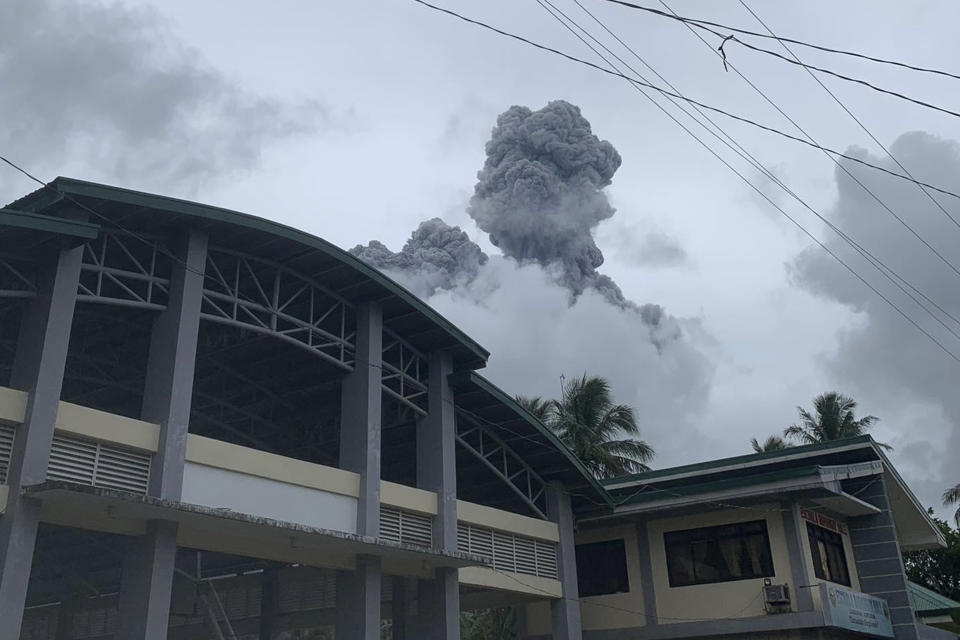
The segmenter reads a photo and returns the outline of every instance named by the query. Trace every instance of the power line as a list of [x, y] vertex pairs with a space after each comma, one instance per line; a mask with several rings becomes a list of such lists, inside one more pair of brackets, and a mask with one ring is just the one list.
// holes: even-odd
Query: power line
[[853, 57], [881, 64], [894, 66], [918, 72], [933, 74], [954, 79], [960, 80], [960, 75], [945, 71], [877, 57], [861, 53], [818, 45], [804, 41], [776, 35], [771, 33], [766, 34], [710, 21], [680, 16], [674, 12], [669, 13], [650, 7], [639, 5], [621, 0], [604, 0], [611, 3], [693, 25], [701, 28], [705, 25], [759, 38], [773, 39], [783, 43], [789, 43], [829, 53]]
[[[808, 68], [807, 72], [810, 76], [857, 124], [897, 165], [906, 175], [913, 179], [915, 178], [906, 167], [891, 152], [841, 100]], [[960, 223], [957, 219], [950, 215], [938, 200], [931, 195], [918, 181], [917, 186], [954, 225], [960, 228]], [[744, 0], [740, 0], [740, 4], [767, 30], [772, 37], [778, 38], [772, 30]], [[786, 43], [780, 40], [781, 45], [796, 61], [801, 62], [799, 57], [788, 47]]]
[[[823, 222], [851, 246], [875, 268], [958, 340], [960, 335], [940, 318], [931, 312], [924, 304], [905, 289], [904, 285], [916, 293], [946, 316], [960, 325], [960, 319], [955, 317], [917, 288], [891, 269], [875, 256], [851, 238], [813, 208], [770, 171], [706, 114], [694, 105], [694, 109], [730, 141], [729, 143], [687, 111], [673, 97], [667, 99], [689, 117], [777, 185]], [[683, 94], [604, 23], [578, 0], [573, 1], [612, 37], [677, 94]], [[551, 4], [561, 14], [595, 42], [622, 63], [632, 72], [646, 81], [645, 77], [564, 13]], [[675, 119], [655, 102], [654, 104], [680, 125]], [[634, 85], [634, 87], [649, 99], [644, 92]], [[591, 46], [595, 53], [599, 53]]]
[[[834, 157], [824, 151], [825, 156], [829, 158], [833, 163], [868, 194], [885, 210], [936, 256], [942, 262], [958, 276], [960, 276], [960, 270], [938, 250], [934, 247], [900, 216], [895, 212], [868, 187], [846, 167]], [[773, 107], [815, 146], [820, 147], [819, 143], [802, 127], [734, 65], [725, 60], [734, 71], [756, 92], [769, 104]], [[712, 52], [719, 56], [723, 57], [722, 52], [715, 50], [690, 24], [684, 23], [690, 31]], [[673, 13], [672, 8], [663, 0], [659, 0], [660, 4]]]
[[809, 64], [761, 47], [756, 46], [739, 39], [735, 36], [728, 36], [706, 29], [718, 37], [722, 38], [724, 42], [734, 42], [753, 51], [766, 54], [793, 65], [832, 76], [845, 81], [861, 85], [877, 92], [892, 96], [911, 103], [956, 117], [960, 117], [960, 113], [892, 90], [877, 86], [868, 81], [850, 76], [828, 69]]
[[[698, 141], [705, 148], [789, 220], [793, 224], [879, 297], [953, 360], [960, 363], [960, 357], [951, 351], [898, 306], [858, 273], [845, 261], [784, 210], [698, 137], [681, 124], [680, 126]], [[611, 75], [623, 78], [641, 86], [647, 87], [683, 100], [693, 103], [694, 101], [654, 86], [613, 70], [607, 69], [596, 64], [570, 55], [484, 23], [467, 17], [448, 9], [436, 6], [423, 0], [412, 0], [417, 3], [513, 39], [524, 42], [538, 48], [549, 51], [568, 59], [594, 68]], [[715, 109], [696, 103], [705, 108]]]
[[904, 175], [849, 154], [807, 140], [753, 120], [678, 94], [607, 68], [521, 36], [468, 17], [453, 11], [430, 3], [425, 0], [411, 0], [417, 3], [439, 12], [455, 17], [463, 21], [494, 32], [536, 48], [553, 54], [612, 76], [623, 78], [639, 85], [721, 115], [790, 140], [887, 174], [900, 179], [920, 184], [925, 187], [960, 200], [960, 194], [941, 187], [912, 179]]

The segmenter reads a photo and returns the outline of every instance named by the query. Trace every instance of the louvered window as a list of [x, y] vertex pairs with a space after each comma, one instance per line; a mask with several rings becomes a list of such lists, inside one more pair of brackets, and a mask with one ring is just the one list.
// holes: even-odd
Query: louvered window
[[47, 476], [48, 480], [61, 480], [94, 486], [146, 494], [149, 480], [151, 455], [120, 447], [63, 436], [54, 435]]
[[0, 484], [6, 483], [12, 452], [15, 429], [14, 425], [0, 424]]
[[556, 543], [498, 531], [461, 522], [458, 525], [458, 550], [485, 558], [493, 563], [494, 568], [498, 570], [555, 579], [558, 577], [557, 568]]
[[428, 547], [432, 546], [433, 517], [393, 508], [381, 506], [380, 511], [380, 538], [393, 542]]

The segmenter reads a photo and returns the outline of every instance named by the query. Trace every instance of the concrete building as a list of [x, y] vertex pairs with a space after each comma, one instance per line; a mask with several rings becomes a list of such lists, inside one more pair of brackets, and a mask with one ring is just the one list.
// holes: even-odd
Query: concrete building
[[158, 639], [274, 637], [280, 632], [330, 627], [338, 638], [375, 640], [388, 628], [393, 638], [458, 638], [460, 609], [546, 598], [552, 602], [555, 637], [579, 638], [571, 510], [581, 501], [603, 501], [605, 492], [543, 426], [477, 373], [489, 356], [482, 347], [390, 279], [319, 238], [269, 221], [204, 205], [62, 178], [16, 201], [0, 212], [0, 607], [0, 640], [89, 638]]
[[[901, 551], [944, 546], [943, 536], [870, 436], [659, 470], [603, 482], [612, 501], [609, 508], [586, 507], [576, 513], [576, 549], [583, 638], [593, 640], [692, 638], [825, 638], [885, 637], [902, 640], [958, 638], [946, 624], [937, 629], [924, 622], [949, 622], [942, 602], [918, 609], [916, 591], [905, 575]], [[527, 606], [527, 632], [532, 639], [549, 637], [548, 613], [540, 603]]]
[[395, 282], [321, 239], [270, 221], [209, 206], [60, 177], [0, 211], [0, 640], [296, 638], [302, 630], [334, 631], [336, 639], [456, 640], [461, 610], [519, 604], [521, 633], [530, 638], [614, 640], [717, 637], [786, 638], [894, 637], [911, 640], [956, 637], [923, 621], [950, 629], [943, 602], [926, 595], [922, 621], [900, 560], [900, 550], [943, 544], [936, 529], [883, 454], [869, 438], [704, 463], [597, 483], [550, 431], [479, 374], [488, 352]]

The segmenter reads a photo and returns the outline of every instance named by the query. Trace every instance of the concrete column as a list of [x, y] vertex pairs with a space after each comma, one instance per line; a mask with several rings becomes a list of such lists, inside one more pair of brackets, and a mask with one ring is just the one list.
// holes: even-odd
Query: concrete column
[[547, 508], [550, 519], [557, 524], [559, 531], [558, 558], [558, 576], [562, 586], [563, 597], [551, 601], [552, 640], [582, 640], [582, 631], [577, 579], [573, 520], [573, 516], [570, 497], [561, 484], [553, 482], [548, 485], [547, 496]]
[[356, 352], [354, 370], [345, 377], [342, 386], [340, 432], [340, 468], [358, 473], [360, 477], [360, 489], [357, 522], [357, 534], [377, 537], [379, 533], [381, 421], [382, 401], [382, 315], [380, 307], [374, 304], [365, 304], [357, 307], [357, 323]]
[[637, 538], [641, 588], [643, 603], [643, 609], [646, 627], [657, 626], [659, 622], [656, 599], [655, 582], [653, 576], [648, 528], [647, 521], [636, 522], [636, 534]]
[[[159, 448], [152, 461], [148, 495], [167, 500], [179, 500], [182, 494], [183, 473], [194, 377], [207, 244], [207, 235], [191, 231], [185, 235], [173, 261], [167, 308], [154, 320], [148, 359], [141, 418], [160, 425]], [[177, 525], [173, 522], [156, 521], [149, 523], [147, 534], [132, 541], [124, 560], [120, 599], [119, 637], [132, 640], [161, 640], [166, 638], [177, 543]]]
[[147, 523], [147, 534], [130, 540], [124, 556], [119, 597], [119, 616], [117, 637], [126, 640], [166, 640], [173, 579], [173, 570], [177, 547], [176, 541], [177, 523], [168, 521], [154, 520]]
[[11, 379], [12, 387], [29, 393], [24, 422], [17, 427], [7, 481], [9, 489], [6, 511], [0, 519], [0, 621], [0, 640], [14, 640], [19, 638], [39, 520], [40, 502], [20, 496], [21, 487], [44, 482], [46, 476], [75, 306], [83, 247], [60, 250], [41, 267], [37, 295], [28, 304], [22, 319]]
[[[377, 304], [364, 304], [357, 308], [357, 332], [354, 370], [343, 379], [341, 398], [340, 445], [340, 468], [358, 473], [360, 478], [357, 514], [357, 534], [373, 537], [379, 536], [381, 422], [382, 400], [382, 312]], [[355, 570], [337, 572], [337, 605], [336, 636], [338, 640], [379, 640], [380, 628], [381, 570], [379, 558], [358, 555]]]
[[802, 550], [805, 542], [806, 531], [799, 526], [797, 515], [791, 502], [780, 503], [783, 519], [783, 523], [791, 569], [791, 577], [794, 584], [792, 598], [798, 612], [810, 611], [814, 610], [814, 606], [811, 591], [811, 582]]
[[[444, 551], [457, 551], [457, 510], [454, 394], [447, 379], [453, 370], [452, 359], [449, 353], [436, 352], [429, 356], [428, 414], [419, 421], [417, 427], [417, 487], [437, 493], [438, 514], [434, 521], [434, 546]], [[457, 569], [437, 569], [434, 580], [421, 580], [419, 587], [418, 639], [431, 640], [459, 640], [459, 616], [460, 610], [458, 573]]]
[[916, 640], [918, 636], [917, 623], [910, 603], [908, 585], [895, 526], [890, 508], [884, 474], [843, 481], [843, 490], [881, 509], [880, 513], [851, 518], [847, 521], [861, 591], [887, 599], [896, 640]]
[[372, 556], [357, 556], [355, 571], [339, 571], [337, 575], [336, 600], [337, 606], [335, 636], [337, 640], [379, 640], [381, 619], [380, 612], [381, 590], [381, 573], [380, 558]]
[[265, 568], [261, 576], [261, 591], [259, 633], [259, 640], [273, 640], [276, 612], [278, 585], [278, 567], [272, 564]]
[[185, 239], [172, 268], [168, 306], [155, 320], [152, 330], [141, 414], [142, 420], [160, 424], [159, 449], [152, 462], [149, 495], [163, 499], [179, 500], [182, 493], [183, 470], [194, 378], [207, 245], [207, 236], [197, 232], [190, 232]]

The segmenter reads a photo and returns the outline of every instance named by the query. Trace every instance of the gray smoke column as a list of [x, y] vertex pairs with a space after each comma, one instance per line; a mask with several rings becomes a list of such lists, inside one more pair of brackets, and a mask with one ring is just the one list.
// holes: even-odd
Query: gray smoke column
[[577, 296], [590, 286], [598, 289], [613, 303], [623, 306], [626, 302], [616, 284], [596, 273], [603, 260], [603, 255], [592, 239], [593, 228], [616, 212], [603, 193], [622, 161], [612, 144], [595, 136], [579, 108], [559, 99], [536, 111], [515, 105], [499, 116], [486, 147], [486, 158], [467, 211], [504, 254], [521, 262], [533, 261], [543, 266], [560, 265], [562, 283]]
[[381, 242], [374, 240], [365, 245], [358, 245], [349, 252], [379, 269], [388, 272], [397, 277], [417, 294], [428, 297], [440, 289], [446, 290], [466, 284], [473, 280], [488, 258], [477, 244], [470, 240], [469, 236], [458, 227], [449, 225], [439, 218], [433, 218], [422, 222], [407, 241], [399, 253], [394, 253]]

